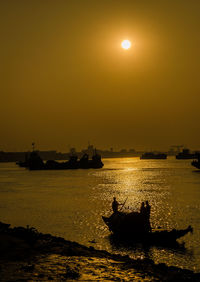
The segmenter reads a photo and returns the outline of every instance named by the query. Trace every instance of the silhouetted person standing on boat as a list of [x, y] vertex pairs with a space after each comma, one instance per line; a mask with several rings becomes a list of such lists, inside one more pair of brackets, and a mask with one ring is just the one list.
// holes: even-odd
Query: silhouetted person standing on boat
[[146, 203], [146, 207], [145, 207], [148, 218], [150, 218], [150, 216], [151, 206], [150, 206], [148, 201], [144, 202]]
[[118, 212], [118, 209], [119, 205], [123, 205], [121, 204], [119, 204], [116, 199], [116, 197], [114, 197], [113, 200], [112, 204], [112, 208], [114, 213]]
[[145, 203], [143, 201], [140, 208], [140, 212], [143, 216], [146, 212]]
[[150, 218], [151, 206], [150, 206], [148, 201], [146, 201], [145, 204], [146, 204], [145, 208], [146, 218], [147, 222], [146, 220], [147, 224], [146, 222], [146, 227], [148, 231], [151, 231]]

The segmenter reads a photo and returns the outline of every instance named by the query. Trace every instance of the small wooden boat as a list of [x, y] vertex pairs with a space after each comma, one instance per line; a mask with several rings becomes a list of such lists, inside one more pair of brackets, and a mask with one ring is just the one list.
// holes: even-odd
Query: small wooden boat
[[158, 229], [151, 229], [150, 223], [148, 218], [140, 213], [136, 212], [129, 213], [117, 212], [108, 217], [102, 216], [103, 220], [113, 234], [119, 238], [131, 240], [135, 242], [141, 242], [146, 244], [161, 245], [168, 245], [175, 244], [177, 239], [178, 239], [190, 232], [193, 233], [193, 229], [190, 225], [185, 229], [179, 229], [181, 230], [174, 229], [170, 230]]

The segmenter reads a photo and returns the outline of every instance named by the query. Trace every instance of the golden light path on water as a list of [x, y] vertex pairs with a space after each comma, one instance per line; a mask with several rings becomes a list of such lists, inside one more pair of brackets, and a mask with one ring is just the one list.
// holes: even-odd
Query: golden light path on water
[[[119, 159], [104, 159], [104, 168], [97, 170], [44, 171], [30, 171], [17, 167], [14, 163], [0, 164], [0, 173], [1, 220], [16, 226], [34, 226], [41, 232], [54, 234], [90, 246], [89, 240], [96, 240], [94, 247], [115, 252], [127, 253], [134, 257], [147, 257], [152, 258], [157, 262], [164, 262], [168, 264], [193, 269], [200, 270], [200, 260], [199, 245], [200, 229], [199, 225], [200, 217], [200, 178], [198, 173], [194, 173], [189, 160], [180, 162], [174, 159], [148, 161], [137, 158], [123, 158]], [[110, 241], [109, 232], [102, 219], [102, 215], [109, 216], [112, 212], [111, 205], [114, 195], [120, 203], [125, 203], [126, 210], [139, 210], [142, 201], [148, 200], [151, 205], [151, 222], [153, 227], [161, 226], [166, 229], [185, 228], [191, 223], [195, 231], [193, 235], [188, 235], [184, 237], [188, 251], [151, 247], [147, 252], [139, 246], [133, 250], [117, 246]]]

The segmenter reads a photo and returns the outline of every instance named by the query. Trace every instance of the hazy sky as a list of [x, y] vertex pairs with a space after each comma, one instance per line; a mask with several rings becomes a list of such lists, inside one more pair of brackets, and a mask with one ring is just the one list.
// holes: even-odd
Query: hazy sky
[[[86, 147], [89, 141], [99, 148], [123, 148], [168, 149], [170, 145], [182, 144], [195, 149], [200, 149], [200, 18], [200, 0], [129, 0], [53, 0], [0, 0], [0, 93], [1, 97], [0, 122], [0, 150], [30, 150], [33, 140], [39, 150], [52, 149], [67, 151], [71, 145], [78, 149]], [[120, 46], [122, 39], [129, 39], [132, 43], [132, 49], [124, 50]]]

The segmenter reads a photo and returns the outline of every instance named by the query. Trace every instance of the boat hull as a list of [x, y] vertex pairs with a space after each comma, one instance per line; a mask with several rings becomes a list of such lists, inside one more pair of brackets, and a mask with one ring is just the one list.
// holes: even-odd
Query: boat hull
[[104, 165], [102, 161], [101, 160], [101, 156], [97, 154], [92, 157], [92, 159], [88, 159], [88, 155], [87, 157], [83, 156], [80, 160], [77, 160], [77, 157], [72, 156], [69, 161], [64, 162], [60, 162], [53, 160], [49, 160], [45, 162], [44, 162], [36, 151], [32, 151], [34, 152], [31, 152], [30, 157], [24, 162], [17, 162], [16, 164], [20, 166], [21, 167], [25, 167], [30, 170], [59, 170], [80, 169], [98, 169], [103, 167]]
[[189, 226], [185, 229], [181, 229], [179, 230], [175, 229], [168, 231], [170, 230], [157, 229], [149, 230], [144, 227], [146, 223], [145, 224], [143, 220], [140, 221], [141, 218], [138, 215], [137, 221], [133, 221], [131, 222], [125, 217], [120, 219], [118, 218], [118, 223], [116, 218], [114, 220], [113, 215], [110, 217], [106, 217], [102, 216], [102, 218], [105, 223], [108, 227], [112, 234], [116, 237], [120, 239], [133, 241], [136, 242], [141, 242], [146, 244], [155, 245], [171, 245], [176, 243], [176, 240], [182, 237], [188, 233], [193, 231], [192, 227], [190, 226]]
[[33, 164], [29, 164], [28, 169], [31, 170], [65, 170], [84, 169], [97, 169], [102, 168], [104, 164], [101, 162], [94, 162], [91, 160], [89, 160], [86, 164], [82, 164], [79, 162], [72, 164], [69, 162], [61, 162], [61, 163], [54, 161], [48, 161], [45, 163], [37, 165]]

